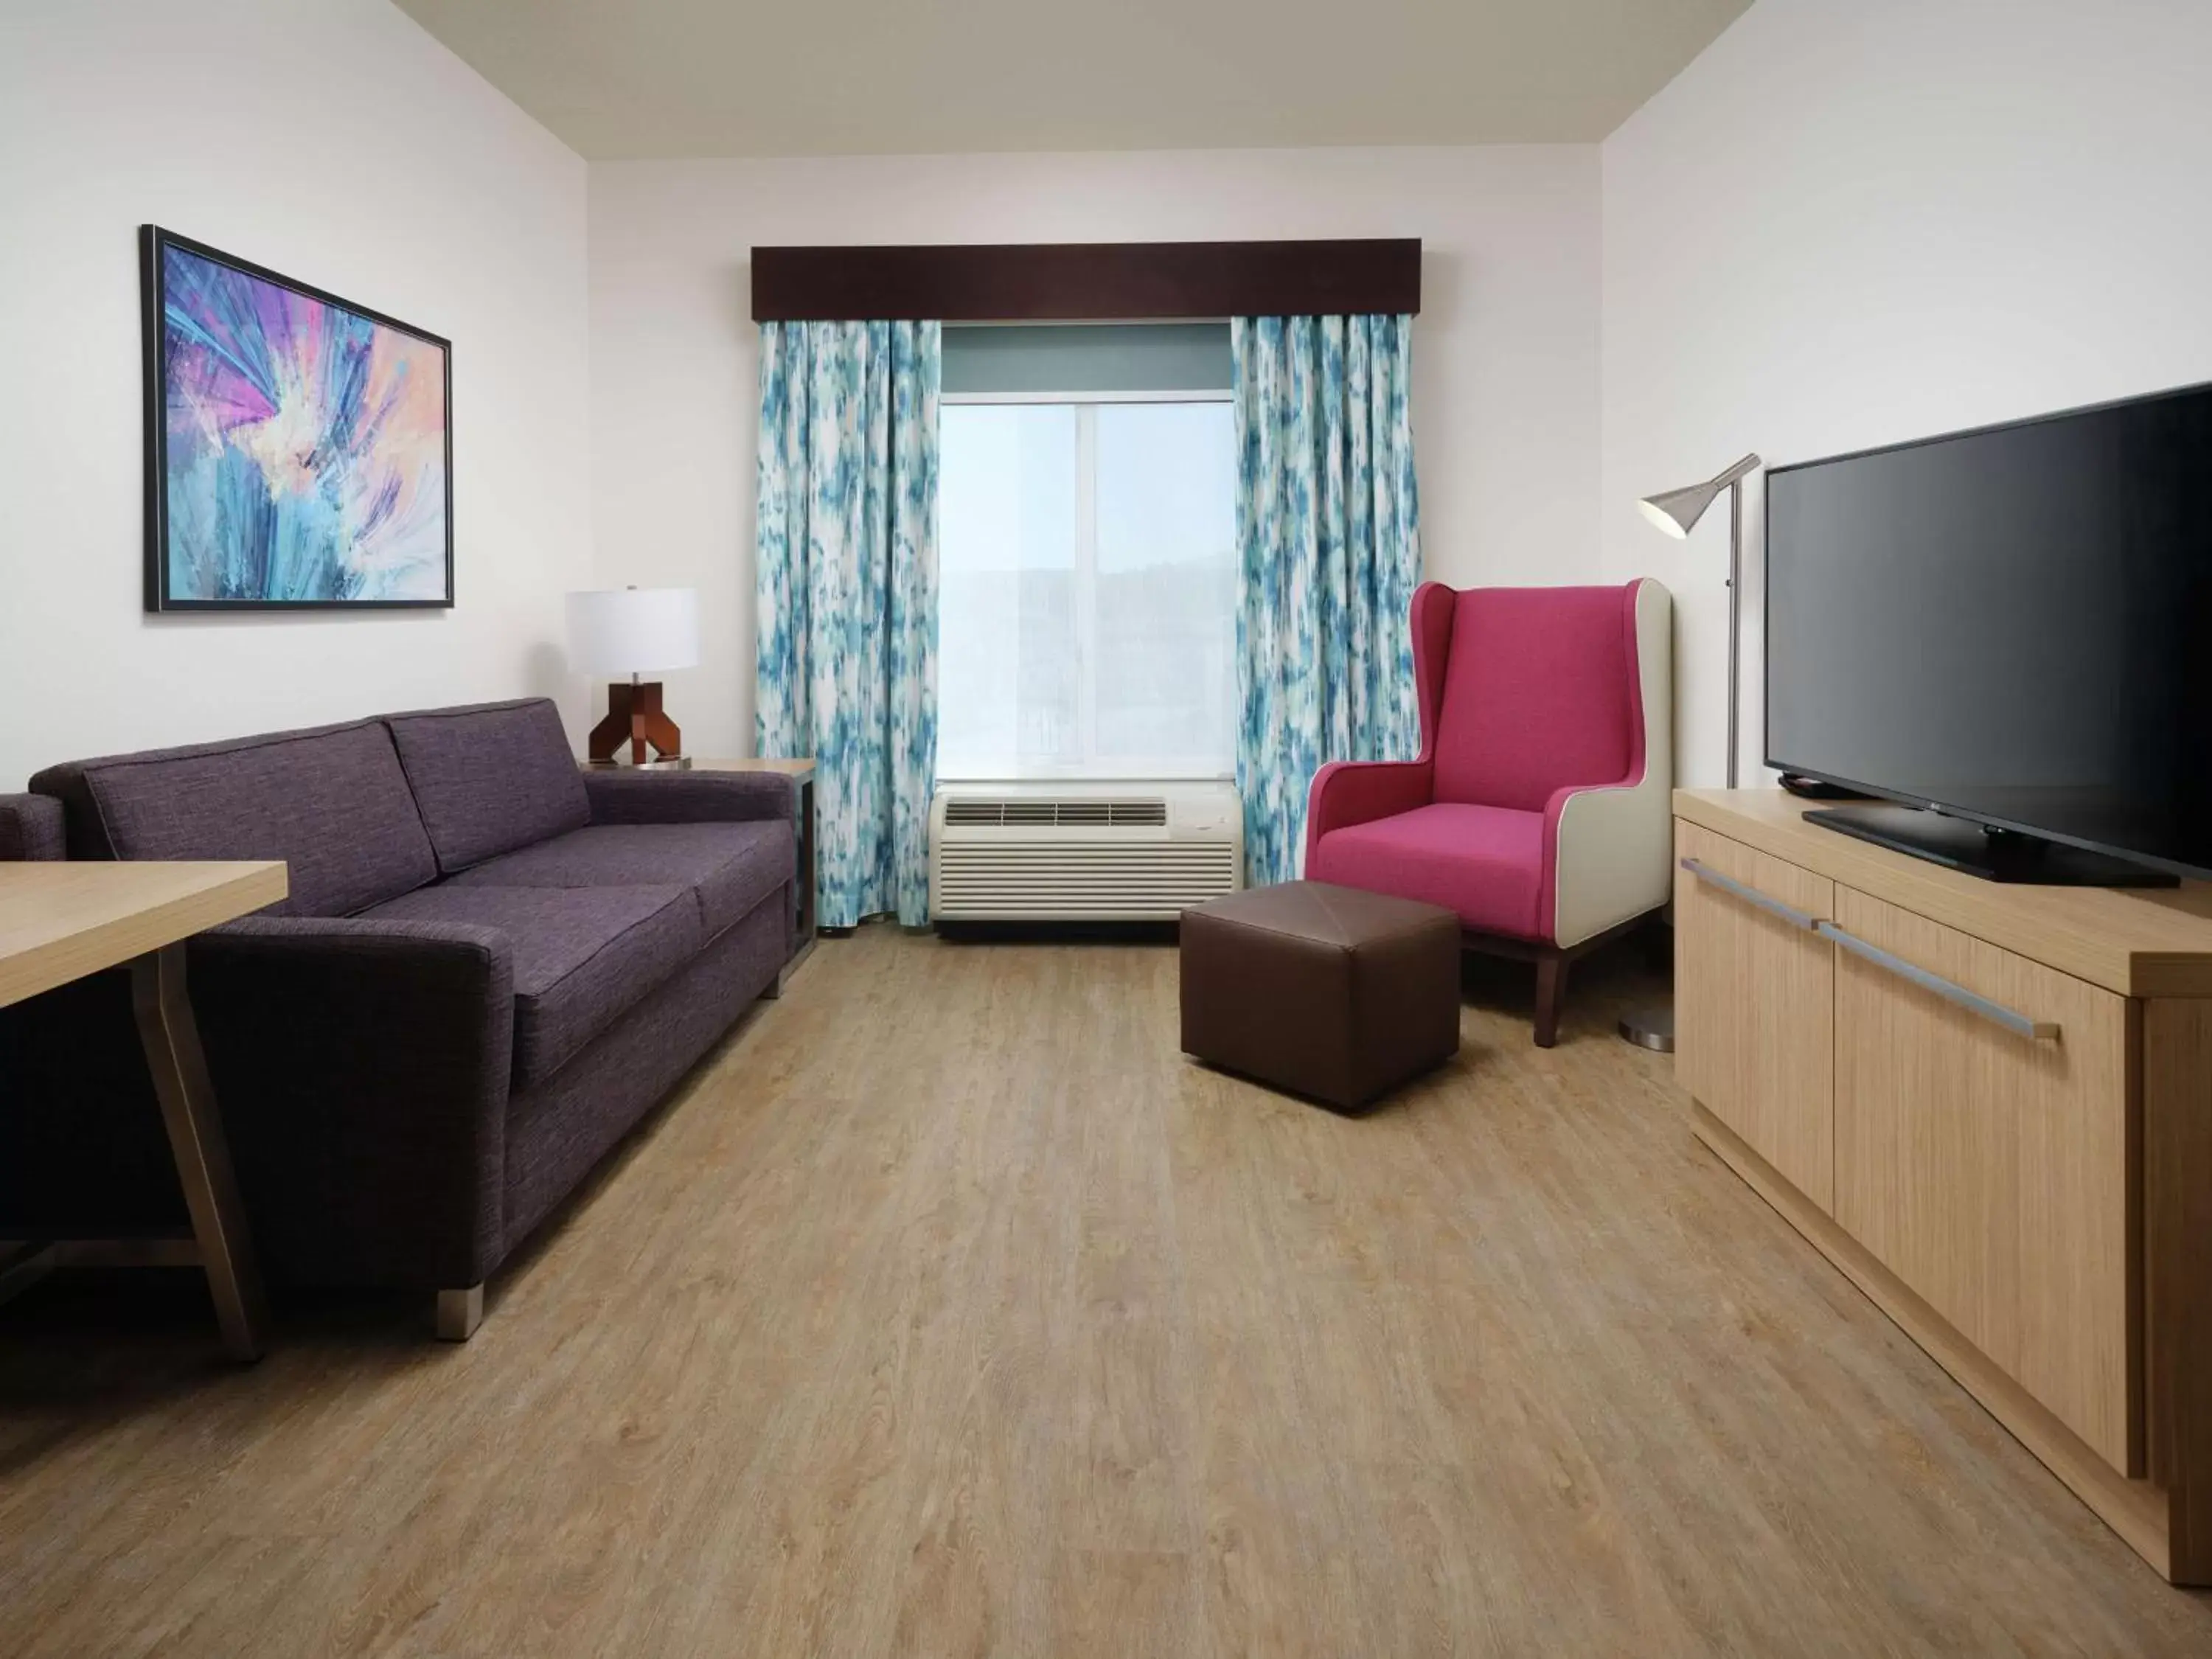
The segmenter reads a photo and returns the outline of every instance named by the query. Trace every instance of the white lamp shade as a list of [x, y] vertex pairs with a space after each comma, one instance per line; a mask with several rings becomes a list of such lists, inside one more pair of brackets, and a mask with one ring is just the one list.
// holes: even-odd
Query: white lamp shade
[[571, 592], [566, 597], [568, 649], [573, 668], [587, 675], [631, 675], [693, 667], [700, 661], [696, 592], [689, 588], [626, 588]]

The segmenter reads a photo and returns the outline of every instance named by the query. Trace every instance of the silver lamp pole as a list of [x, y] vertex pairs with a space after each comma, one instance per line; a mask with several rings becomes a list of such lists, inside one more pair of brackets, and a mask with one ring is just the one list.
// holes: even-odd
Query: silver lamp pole
[[[1665, 534], [1684, 540], [1723, 489], [1730, 497], [1730, 548], [1729, 574], [1729, 659], [1725, 784], [1731, 789], [1738, 787], [1741, 653], [1741, 603], [1742, 535], [1741, 480], [1763, 464], [1756, 454], [1747, 454], [1708, 481], [1644, 498], [1638, 503], [1644, 516]], [[1621, 1020], [1618, 1030], [1625, 1039], [1657, 1052], [1674, 1050], [1674, 1024], [1672, 1007], [1634, 1012]]]

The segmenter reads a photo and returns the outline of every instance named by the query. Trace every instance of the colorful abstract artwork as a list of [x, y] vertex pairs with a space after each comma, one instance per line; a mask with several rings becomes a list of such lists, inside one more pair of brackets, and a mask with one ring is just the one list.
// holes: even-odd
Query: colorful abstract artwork
[[149, 610], [452, 605], [448, 343], [211, 249], [148, 226], [143, 252], [149, 305], [149, 509], [147, 596]]

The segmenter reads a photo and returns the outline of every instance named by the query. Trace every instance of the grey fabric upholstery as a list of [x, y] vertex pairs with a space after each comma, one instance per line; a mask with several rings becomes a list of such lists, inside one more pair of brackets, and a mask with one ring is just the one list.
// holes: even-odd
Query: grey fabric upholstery
[[570, 749], [554, 703], [539, 700], [391, 715], [385, 717], [442, 872], [449, 875], [493, 856], [580, 827], [590, 821], [589, 803], [575, 756]]
[[469, 886], [449, 884], [407, 895], [368, 914], [374, 920], [462, 924], [496, 930], [512, 950], [514, 992], [514, 1077], [518, 1088], [546, 1079], [587, 1042], [697, 953], [705, 937], [692, 890], [678, 884], [571, 888]]
[[608, 769], [583, 774], [592, 823], [598, 824], [794, 818], [797, 792], [791, 780], [779, 774], [668, 772]]
[[325, 916], [345, 915], [423, 885], [437, 874], [430, 845], [388, 733], [380, 722], [369, 722], [83, 763], [43, 771], [31, 781], [33, 791], [58, 798], [86, 826], [70, 825], [71, 855], [135, 860], [271, 859], [288, 863], [290, 894], [269, 913]]
[[64, 855], [64, 813], [59, 800], [33, 793], [0, 794], [0, 861], [60, 860]]
[[716, 935], [751, 911], [767, 895], [790, 882], [793, 858], [792, 826], [781, 821], [592, 825], [488, 860], [453, 878], [451, 885], [570, 888], [609, 886], [627, 882], [688, 886], [696, 896], [705, 937]]

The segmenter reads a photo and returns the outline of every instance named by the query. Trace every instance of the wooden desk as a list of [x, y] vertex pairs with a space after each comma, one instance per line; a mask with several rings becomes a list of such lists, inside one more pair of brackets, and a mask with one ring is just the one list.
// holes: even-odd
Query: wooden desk
[[226, 1347], [240, 1360], [258, 1357], [266, 1322], [261, 1286], [186, 990], [184, 942], [190, 935], [282, 899], [288, 891], [286, 867], [280, 862], [0, 862], [0, 1007], [109, 968], [130, 966], [136, 1019], [191, 1221], [198, 1261], [207, 1273]]

